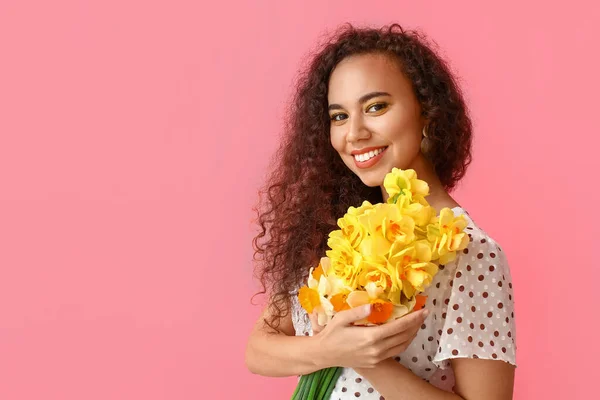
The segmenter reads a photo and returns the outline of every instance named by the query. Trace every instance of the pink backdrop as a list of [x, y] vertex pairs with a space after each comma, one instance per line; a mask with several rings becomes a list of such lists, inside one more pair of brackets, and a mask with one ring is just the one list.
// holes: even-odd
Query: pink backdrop
[[266, 2], [130, 1], [51, 1], [1, 0], [0, 17], [0, 399], [65, 399], [287, 399], [295, 379], [253, 377], [244, 367], [244, 350], [248, 333], [261, 308], [248, 302], [258, 285], [251, 279], [252, 204], [277, 138], [283, 109], [298, 64], [320, 34], [344, 21], [382, 24], [395, 21], [425, 30], [440, 45], [460, 75], [472, 111], [476, 134], [474, 162], [456, 197], [509, 254], [515, 283], [519, 348], [516, 399], [587, 399], [598, 385], [594, 368], [600, 352], [595, 336], [600, 326], [594, 234], [599, 234], [598, 215], [598, 70], [599, 9], [596, 4], [573, 1], [557, 5], [547, 1], [513, 2], [448, 2], [280, 1]]

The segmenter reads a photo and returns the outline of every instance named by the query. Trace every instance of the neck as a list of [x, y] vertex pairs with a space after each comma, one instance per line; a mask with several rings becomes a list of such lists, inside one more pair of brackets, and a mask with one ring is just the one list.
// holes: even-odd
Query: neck
[[[429, 195], [426, 199], [430, 205], [438, 211], [445, 207], [455, 207], [460, 205], [447, 193], [443, 186], [435, 171], [434, 165], [420, 153], [419, 154], [414, 161], [407, 169], [412, 169], [416, 171], [418, 179], [426, 181], [429, 186]], [[382, 183], [381, 188], [384, 202], [386, 202], [389, 196], [388, 196]]]

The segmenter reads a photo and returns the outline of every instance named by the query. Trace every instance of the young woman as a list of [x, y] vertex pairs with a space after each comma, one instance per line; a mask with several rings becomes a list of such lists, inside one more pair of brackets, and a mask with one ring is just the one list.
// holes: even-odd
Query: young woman
[[[471, 158], [471, 122], [460, 90], [448, 67], [419, 33], [405, 30], [396, 24], [380, 29], [359, 29], [349, 26], [342, 27], [318, 52], [300, 79], [288, 116], [287, 131], [266, 188], [264, 201], [259, 210], [260, 233], [254, 241], [259, 263], [259, 276], [271, 300], [252, 332], [246, 349], [246, 363], [251, 372], [267, 376], [289, 376], [307, 374], [331, 366], [345, 367], [330, 398], [335, 399], [512, 399], [516, 345], [511, 276], [505, 255], [499, 245], [474, 223], [467, 213], [449, 194], [464, 175]], [[426, 291], [427, 301], [424, 309], [378, 327], [357, 327], [350, 324], [368, 315], [369, 309], [357, 308], [341, 312], [324, 328], [298, 305], [297, 289], [306, 282], [308, 272], [325, 253], [328, 234], [350, 206], [359, 206], [364, 199], [374, 203], [386, 201], [383, 178], [394, 167], [413, 170], [430, 185], [429, 203], [438, 210], [446, 206], [467, 218], [470, 244], [453, 262], [443, 265]]]

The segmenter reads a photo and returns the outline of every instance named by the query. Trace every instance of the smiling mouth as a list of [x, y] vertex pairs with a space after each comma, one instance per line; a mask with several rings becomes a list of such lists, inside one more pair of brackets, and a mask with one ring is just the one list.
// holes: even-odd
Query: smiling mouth
[[364, 163], [374, 158], [383, 152], [387, 147], [388, 146], [384, 146], [384, 147], [377, 148], [363, 153], [357, 154], [353, 154], [353, 156], [356, 162]]
[[356, 166], [361, 169], [371, 168], [372, 167], [379, 162], [379, 161], [383, 156], [388, 147], [389, 146], [379, 147], [367, 148], [363, 150], [354, 151], [351, 154], [354, 159]]

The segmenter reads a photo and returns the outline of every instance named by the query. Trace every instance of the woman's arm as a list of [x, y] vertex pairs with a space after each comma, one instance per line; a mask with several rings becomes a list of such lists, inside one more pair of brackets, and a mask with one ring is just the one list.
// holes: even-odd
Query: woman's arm
[[428, 310], [417, 311], [384, 325], [371, 327], [360, 327], [352, 324], [367, 317], [371, 311], [370, 304], [338, 312], [328, 325], [317, 336], [307, 337], [290, 336], [294, 334], [292, 322], [289, 317], [281, 321], [281, 334], [267, 329], [262, 317], [251, 334], [246, 353], [246, 364], [251, 372], [268, 376], [285, 376], [305, 374], [333, 366], [364, 367], [372, 368], [388, 358], [406, 350], [427, 316]]
[[245, 357], [246, 366], [252, 373], [265, 376], [280, 377], [309, 374], [322, 368], [316, 362], [318, 351], [314, 336], [295, 336], [295, 333], [290, 312], [286, 318], [280, 319], [279, 333], [269, 327], [263, 320], [271, 318], [267, 307], [255, 325], [248, 341]]
[[383, 361], [374, 368], [354, 369], [372, 384], [374, 388], [384, 396], [386, 400], [414, 400], [421, 399], [444, 400], [512, 400], [514, 379], [514, 367], [502, 361], [492, 360], [460, 358], [451, 360], [456, 382], [453, 394], [437, 388], [416, 375], [399, 363], [391, 359]]
[[515, 367], [507, 362], [496, 360], [464, 358], [458, 358], [456, 359], [451, 359], [451, 362], [455, 377], [455, 384], [454, 391], [459, 394], [465, 399], [470, 400], [476, 399], [503, 400], [508, 400], [513, 398], [513, 394], [515, 371]]
[[435, 387], [413, 373], [401, 364], [390, 358], [382, 362], [373, 368], [359, 369], [354, 370], [368, 380], [378, 392], [382, 394], [386, 400], [416, 400], [420, 399], [443, 400], [460, 400], [462, 397]]

